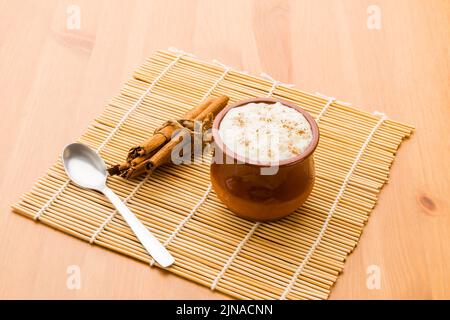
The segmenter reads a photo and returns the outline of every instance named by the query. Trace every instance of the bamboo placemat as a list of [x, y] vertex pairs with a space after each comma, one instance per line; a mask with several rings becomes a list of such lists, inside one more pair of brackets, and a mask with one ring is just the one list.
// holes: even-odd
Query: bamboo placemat
[[[292, 101], [310, 112], [318, 121], [321, 134], [320, 143], [315, 153], [316, 181], [314, 189], [306, 203], [293, 214], [277, 222], [255, 223], [238, 218], [222, 205], [209, 184], [209, 163], [161, 167], [153, 175], [129, 181], [116, 177], [109, 177], [108, 185], [117, 192], [135, 214], [164, 244], [177, 260], [168, 270], [183, 277], [235, 297], [245, 299], [326, 299], [344, 265], [345, 258], [355, 247], [370, 213], [376, 203], [378, 194], [388, 179], [388, 173], [400, 143], [413, 132], [413, 127], [388, 119], [383, 114], [373, 114], [360, 110], [333, 98], [310, 94], [274, 80], [268, 76], [256, 77], [240, 72], [216, 62], [207, 63], [181, 51], [170, 50], [158, 52], [144, 63], [79, 140], [97, 150], [109, 165], [124, 159], [129, 147], [143, 141], [164, 121], [179, 116], [210, 95], [226, 94], [232, 102], [252, 97], [272, 96]], [[101, 194], [78, 188], [68, 181], [59, 159], [13, 209], [17, 212], [88, 242], [97, 244], [153, 265], [152, 260], [121, 217]]]

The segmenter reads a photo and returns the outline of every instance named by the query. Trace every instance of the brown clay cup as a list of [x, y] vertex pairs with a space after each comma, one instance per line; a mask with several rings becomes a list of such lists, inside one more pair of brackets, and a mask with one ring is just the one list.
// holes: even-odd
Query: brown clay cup
[[[215, 154], [210, 169], [211, 183], [219, 199], [232, 211], [238, 216], [253, 221], [269, 221], [279, 219], [288, 215], [293, 212], [303, 204], [313, 189], [315, 173], [313, 154], [318, 144], [319, 138], [319, 130], [317, 124], [311, 115], [293, 103], [277, 99], [267, 98], [255, 98], [238, 102], [223, 109], [216, 117], [213, 124], [213, 135], [215, 142]], [[220, 137], [218, 130], [222, 119], [229, 110], [252, 102], [269, 104], [279, 102], [302, 113], [311, 126], [313, 138], [310, 144], [303, 153], [289, 159], [279, 161], [275, 170], [276, 174], [262, 174], [261, 168], [271, 171], [271, 164], [251, 161], [236, 154], [225, 146]]]

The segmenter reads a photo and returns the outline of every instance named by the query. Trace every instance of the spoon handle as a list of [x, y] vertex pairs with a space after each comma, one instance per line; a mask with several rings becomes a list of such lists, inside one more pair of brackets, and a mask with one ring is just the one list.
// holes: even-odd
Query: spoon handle
[[112, 190], [107, 187], [105, 187], [102, 191], [104, 194], [111, 202], [121, 214], [134, 233], [150, 255], [155, 259], [155, 261], [163, 267], [167, 267], [174, 263], [174, 259], [173, 257], [154, 235], [149, 232], [149, 231], [137, 218], [121, 200]]

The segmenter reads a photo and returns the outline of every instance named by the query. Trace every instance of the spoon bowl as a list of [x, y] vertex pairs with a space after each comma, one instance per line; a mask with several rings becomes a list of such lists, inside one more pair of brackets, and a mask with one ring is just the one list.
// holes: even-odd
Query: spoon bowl
[[70, 179], [77, 185], [83, 188], [93, 189], [100, 191], [105, 187], [107, 175], [106, 166], [102, 158], [90, 148], [83, 144], [77, 143], [73, 143], [66, 146], [63, 151], [62, 158], [65, 170]]

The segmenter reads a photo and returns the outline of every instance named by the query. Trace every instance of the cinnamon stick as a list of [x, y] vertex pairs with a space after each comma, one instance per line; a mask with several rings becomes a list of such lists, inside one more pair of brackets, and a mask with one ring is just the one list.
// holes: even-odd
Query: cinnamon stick
[[[127, 161], [131, 161], [133, 159], [147, 155], [156, 150], [160, 147], [165, 143], [170, 140], [172, 135], [176, 128], [172, 125], [168, 125], [163, 128], [150, 138], [140, 145], [132, 148], [130, 150], [127, 157]], [[204, 111], [208, 109], [209, 105], [214, 102], [214, 98], [208, 98], [202, 103], [186, 112], [183, 117], [184, 119], [193, 120]]]
[[182, 142], [187, 132], [183, 130], [185, 132], [181, 132], [174, 137], [168, 142], [157, 152], [150, 158], [142, 162], [138, 165], [129, 169], [124, 177], [128, 179], [136, 177], [144, 173], [151, 173], [157, 168], [162, 165], [170, 162], [172, 150], [177, 144]]
[[119, 175], [123, 172], [128, 170], [131, 166], [132, 165], [128, 162], [125, 162], [120, 164], [114, 165], [108, 168], [108, 171], [110, 175]]
[[[147, 161], [145, 163], [145, 169], [147, 173], [150, 173], [158, 167], [162, 165], [170, 162], [172, 150], [177, 144], [181, 143], [186, 135], [187, 134], [185, 130], [182, 130], [159, 150]], [[195, 121], [204, 121], [207, 119], [211, 120], [228, 104], [229, 98], [223, 95], [213, 100], [206, 109], [201, 112], [195, 119]], [[142, 173], [137, 172], [136, 174], [130, 173], [130, 177], [134, 177]]]
[[195, 118], [195, 120], [202, 121], [210, 114], [214, 117], [226, 106], [229, 100], [228, 96], [222, 95], [213, 100], [207, 107], [207, 108], [200, 112]]
[[[111, 175], [119, 175], [128, 179], [136, 177], [144, 173], [150, 173], [157, 168], [162, 165], [170, 162], [173, 148], [178, 144], [182, 142], [184, 138], [194, 130], [194, 121], [203, 121], [203, 130], [207, 129], [206, 126], [211, 124], [212, 119], [226, 106], [229, 100], [228, 96], [221, 96], [216, 98], [209, 98], [197, 106], [185, 113], [183, 119], [167, 125], [160, 129], [150, 138], [140, 145], [130, 149], [126, 162], [111, 166], [108, 170]], [[188, 130], [184, 129], [172, 137], [175, 131], [180, 125]]]

